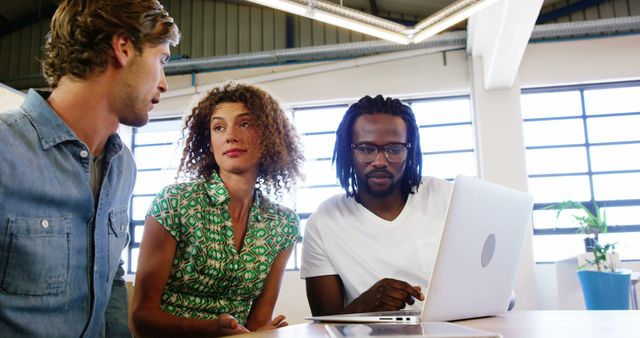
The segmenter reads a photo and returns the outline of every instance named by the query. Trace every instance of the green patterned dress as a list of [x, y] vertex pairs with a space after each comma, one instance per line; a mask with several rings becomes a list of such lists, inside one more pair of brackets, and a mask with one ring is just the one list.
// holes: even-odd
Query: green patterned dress
[[167, 186], [158, 193], [147, 214], [157, 220], [178, 242], [170, 276], [162, 295], [161, 310], [183, 318], [214, 319], [221, 313], [230, 313], [242, 324], [246, 322], [252, 303], [262, 292], [266, 278], [277, 255], [294, 244], [298, 233], [298, 216], [291, 210], [273, 203], [257, 192], [249, 216], [243, 247], [239, 253], [234, 246], [232, 223], [228, 209], [230, 197], [218, 174], [214, 172], [210, 181], [201, 180]]

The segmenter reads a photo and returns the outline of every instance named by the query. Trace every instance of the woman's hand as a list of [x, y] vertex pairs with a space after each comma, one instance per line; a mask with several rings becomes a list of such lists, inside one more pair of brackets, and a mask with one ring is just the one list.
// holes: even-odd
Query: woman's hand
[[283, 315], [279, 315], [277, 316], [271, 320], [271, 322], [264, 326], [257, 329], [256, 331], [258, 331], [271, 330], [283, 327], [288, 326], [288, 323], [284, 320], [287, 318]]
[[224, 336], [241, 334], [251, 332], [243, 326], [239, 324], [235, 318], [229, 314], [225, 313], [218, 316], [217, 323], [218, 324], [217, 329], [220, 335]]

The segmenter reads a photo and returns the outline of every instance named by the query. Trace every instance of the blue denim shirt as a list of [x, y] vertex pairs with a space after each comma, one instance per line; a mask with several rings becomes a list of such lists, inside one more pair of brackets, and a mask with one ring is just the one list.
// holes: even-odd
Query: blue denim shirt
[[128, 241], [128, 205], [135, 181], [136, 169], [132, 154], [123, 144], [117, 134], [110, 136], [104, 152], [103, 181], [96, 205], [89, 183], [89, 150], [51, 108], [39, 92], [30, 90], [21, 109], [0, 114], [0, 337], [114, 337], [131, 336], [127, 326], [127, 300], [122, 267], [121, 254]]

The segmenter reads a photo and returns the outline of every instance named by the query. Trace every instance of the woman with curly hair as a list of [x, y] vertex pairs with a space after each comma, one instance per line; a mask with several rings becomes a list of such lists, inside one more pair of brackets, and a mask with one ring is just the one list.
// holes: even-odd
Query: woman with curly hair
[[299, 176], [303, 158], [298, 137], [277, 101], [266, 92], [252, 85], [229, 83], [209, 92], [192, 111], [185, 122], [186, 142], [178, 172], [180, 183], [167, 186], [158, 193], [147, 214], [139, 258], [130, 324], [137, 336], [215, 336], [236, 334], [254, 330], [278, 328], [287, 325], [282, 315], [272, 318], [284, 270], [298, 234], [298, 218], [295, 212], [270, 201], [264, 194], [282, 195], [283, 190], [289, 190]]

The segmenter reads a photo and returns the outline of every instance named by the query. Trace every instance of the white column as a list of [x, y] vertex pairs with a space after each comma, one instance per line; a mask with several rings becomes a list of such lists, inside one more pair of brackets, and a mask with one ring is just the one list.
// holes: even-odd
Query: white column
[[[528, 191], [523, 132], [520, 103], [520, 91], [518, 77], [510, 88], [502, 89], [486, 90], [484, 86], [483, 62], [482, 57], [469, 57], [471, 82], [471, 95], [476, 142], [476, 152], [479, 178], [523, 191]], [[515, 288], [516, 296], [516, 310], [533, 310], [538, 308], [534, 270], [534, 263], [532, 247], [532, 241], [533, 227], [527, 237], [519, 267]]]

